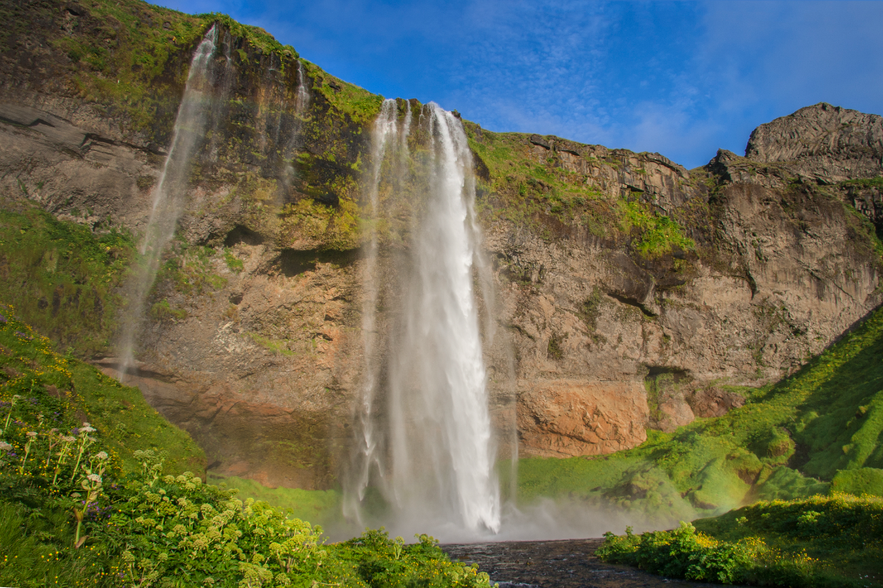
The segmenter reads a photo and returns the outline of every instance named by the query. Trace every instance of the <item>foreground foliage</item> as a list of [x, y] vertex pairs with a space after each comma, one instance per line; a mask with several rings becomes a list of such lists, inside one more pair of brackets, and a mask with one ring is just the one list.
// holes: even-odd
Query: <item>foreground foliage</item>
[[761, 502], [715, 518], [686, 523], [671, 531], [650, 532], [635, 536], [629, 528], [623, 537], [607, 532], [604, 544], [596, 554], [605, 561], [631, 565], [666, 576], [728, 584], [747, 584], [765, 586], [797, 586], [809, 588], [883, 586], [883, 499], [875, 497], [857, 497], [838, 493], [830, 497], [818, 496], [803, 500]]
[[[110, 380], [89, 366], [53, 353], [47, 341], [13, 316], [11, 306], [0, 311], [0, 528], [0, 584], [12, 586], [283, 586], [489, 586], [488, 577], [475, 569], [450, 562], [431, 537], [421, 535], [416, 544], [406, 546], [402, 538], [390, 539], [381, 528], [340, 544], [324, 545], [320, 529], [261, 502], [237, 500], [235, 492], [204, 483], [198, 475], [181, 469], [189, 464], [201, 470], [205, 460], [190, 440], [132, 395], [138, 392]], [[171, 464], [154, 448], [173, 450]]]

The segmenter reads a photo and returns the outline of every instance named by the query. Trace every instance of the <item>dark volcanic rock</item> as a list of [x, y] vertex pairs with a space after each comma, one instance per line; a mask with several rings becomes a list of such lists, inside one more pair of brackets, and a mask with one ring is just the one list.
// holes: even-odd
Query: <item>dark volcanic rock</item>
[[583, 539], [579, 540], [507, 542], [479, 544], [441, 545], [442, 549], [454, 560], [469, 564], [478, 564], [479, 570], [489, 574], [491, 581], [501, 588], [661, 588], [665, 587], [698, 588], [713, 588], [714, 584], [691, 582], [671, 579], [655, 575], [627, 566], [603, 563], [593, 554], [603, 543], [604, 539]]

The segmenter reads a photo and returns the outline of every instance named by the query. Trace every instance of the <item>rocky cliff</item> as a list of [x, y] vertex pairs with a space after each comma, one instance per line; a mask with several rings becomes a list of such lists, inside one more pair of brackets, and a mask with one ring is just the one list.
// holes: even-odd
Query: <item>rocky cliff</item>
[[[40, 208], [63, 222], [85, 225], [96, 239], [111, 233], [132, 236], [112, 252], [121, 269], [138, 259], [134, 247], [147, 222], [193, 50], [212, 23], [224, 31], [215, 58], [225, 73], [214, 82], [212, 127], [194, 160], [186, 211], [151, 295], [147, 324], [140, 335], [136, 381], [153, 406], [195, 435], [219, 473], [248, 476], [270, 484], [328, 488], [338, 476], [361, 379], [362, 238], [360, 234], [371, 125], [382, 99], [332, 77], [262, 32], [217, 15], [191, 17], [136, 2], [3, 2], [5, 52], [0, 57], [0, 197], [9, 214]], [[743, 402], [740, 386], [757, 386], [790, 374], [881, 303], [881, 117], [820, 104], [757, 128], [743, 157], [722, 150], [704, 167], [689, 171], [657, 154], [636, 153], [535, 135], [492, 133], [464, 121], [472, 146], [486, 250], [492, 260], [498, 300], [492, 318], [500, 335], [486, 352], [501, 452], [518, 443], [520, 455], [568, 456], [605, 453], [637, 445], [650, 427], [670, 430], [697, 417], [718, 415]], [[53, 273], [52, 259], [75, 254], [47, 236], [33, 258], [14, 257], [19, 225], [0, 245], [0, 265], [7, 282], [1, 293], [35, 324], [113, 372], [115, 318], [127, 303], [119, 296], [124, 270], [109, 271], [98, 286], [89, 271], [69, 284]], [[74, 312], [92, 329], [74, 336], [60, 317]], [[298, 86], [306, 88], [310, 102], [303, 114], [296, 111]], [[399, 116], [422, 109], [416, 101], [399, 101]], [[390, 227], [387, 238], [394, 251], [405, 228]], [[394, 299], [379, 314], [396, 312]]]

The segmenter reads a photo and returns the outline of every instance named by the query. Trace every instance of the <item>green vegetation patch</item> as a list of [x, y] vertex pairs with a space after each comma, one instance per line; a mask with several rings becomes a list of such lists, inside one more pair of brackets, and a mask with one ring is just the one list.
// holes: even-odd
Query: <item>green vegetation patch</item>
[[37, 334], [32, 328], [15, 317], [13, 306], [0, 306], [0, 416], [4, 439], [22, 450], [28, 441], [22, 432], [18, 441], [8, 434], [26, 428], [53, 439], [89, 421], [101, 439], [104, 447], [125, 472], [139, 467], [133, 456], [135, 451], [143, 449], [165, 450], [169, 472], [180, 472], [185, 470], [202, 471], [205, 466], [205, 455], [187, 434], [169, 423], [147, 404], [138, 389], [122, 385], [90, 365], [54, 352], [48, 339]]
[[625, 536], [606, 535], [604, 544], [597, 553], [605, 561], [634, 565], [652, 572], [684, 579], [769, 586], [820, 588], [882, 586], [883, 579], [883, 499], [868, 496], [858, 497], [837, 493], [830, 497], [819, 496], [801, 500], [762, 502], [713, 518], [683, 524], [676, 530], [633, 535], [629, 529]]
[[872, 188], [883, 189], [883, 175], [871, 178], [863, 178], [844, 181], [841, 185], [849, 187], [868, 188]]
[[845, 470], [839, 471], [834, 477], [832, 484], [832, 491], [857, 495], [883, 496], [883, 469], [873, 468], [858, 468], [860, 469]]
[[320, 244], [319, 250], [333, 250], [344, 251], [354, 249], [359, 246], [361, 238], [359, 210], [356, 202], [349, 200], [341, 200], [338, 206], [334, 207], [307, 198], [285, 206], [280, 214], [280, 242], [287, 245], [301, 239]]
[[20, 213], [0, 209], [0, 298], [10, 303], [40, 331], [47, 334], [64, 348], [71, 348], [78, 356], [90, 356], [106, 349], [115, 330], [118, 310], [121, 302], [117, 290], [134, 255], [134, 242], [130, 234], [111, 229], [104, 232], [94, 232], [87, 227], [76, 223], [58, 220], [46, 212], [33, 208]]
[[329, 74], [310, 62], [303, 61], [307, 74], [313, 79], [314, 85], [313, 90], [319, 92], [332, 107], [341, 115], [349, 117], [350, 121], [364, 127], [372, 123], [381, 110], [384, 98], [355, 85], [344, 81]]
[[[520, 133], [495, 133], [481, 129], [473, 123], [465, 123], [470, 146], [480, 160], [477, 164], [479, 209], [483, 214], [508, 220], [516, 224], [530, 227], [547, 239], [580, 226], [597, 237], [628, 243], [640, 257], [651, 260], [679, 251], [695, 252], [696, 246], [677, 218], [659, 213], [636, 192], [626, 198], [604, 192], [599, 183], [612, 172], [618, 175], [624, 164], [614, 152], [604, 161], [591, 157], [582, 157], [585, 173], [574, 171], [564, 164], [561, 153], [548, 149], [546, 160], [538, 160], [527, 135]], [[708, 222], [694, 209], [696, 204], [689, 202], [679, 214], [700, 222]], [[646, 170], [639, 168], [630, 171], [646, 175]]]
[[232, 476], [228, 477], [210, 475], [209, 482], [224, 488], [237, 491], [237, 496], [243, 498], [249, 498], [269, 504], [276, 509], [289, 514], [294, 517], [327, 527], [331, 525], [343, 523], [342, 510], [342, 493], [338, 490], [306, 490], [298, 488], [289, 488], [281, 487], [271, 488], [263, 485], [253, 480]]
[[[207, 22], [213, 22], [220, 23], [233, 37], [245, 40], [250, 46], [267, 55], [272, 53], [292, 59], [297, 59], [299, 55], [292, 46], [282, 44], [266, 31], [259, 27], [239, 23], [226, 14], [216, 13], [199, 14], [197, 18]], [[285, 64], [284, 59], [280, 66], [284, 68]]]
[[[568, 224], [586, 224], [600, 235], [606, 235], [610, 207], [606, 197], [597, 187], [587, 182], [586, 178], [557, 166], [552, 162], [538, 162], [531, 159], [527, 135], [520, 133], [493, 133], [468, 122], [466, 128], [471, 149], [480, 157], [477, 189], [479, 196], [478, 207], [481, 212], [536, 229], [546, 235], [550, 229], [542, 220], [547, 217]], [[487, 169], [486, 178], [480, 169], [485, 165]]]
[[[203, 19], [136, 1], [82, 0], [66, 18], [70, 34], [52, 35], [49, 40], [55, 50], [69, 59], [68, 74], [80, 95], [86, 100], [108, 104], [127, 113], [135, 129], [147, 129], [158, 122], [171, 128], [176, 90], [186, 81], [187, 70], [178, 63], [179, 56], [197, 44], [209, 26]], [[52, 17], [64, 15], [64, 11], [58, 10]]]
[[676, 250], [689, 251], [695, 249], [695, 243], [691, 238], [684, 236], [684, 230], [678, 223], [667, 216], [655, 213], [647, 204], [639, 200], [623, 200], [619, 202], [621, 230], [626, 234], [634, 233], [636, 237], [632, 246], [645, 258], [655, 258], [671, 253]]
[[[175, 241], [173, 245], [173, 253], [163, 265], [157, 275], [157, 283], [167, 282], [173, 286], [176, 291], [189, 296], [206, 294], [224, 288], [228, 282], [227, 278], [219, 274], [215, 270], [229, 265], [226, 250], [203, 246], [192, 246], [182, 241]], [[152, 306], [151, 313], [157, 319], [170, 318], [181, 319], [186, 318], [186, 310], [171, 308], [167, 301], [161, 301]], [[223, 256], [223, 263], [217, 258]]]

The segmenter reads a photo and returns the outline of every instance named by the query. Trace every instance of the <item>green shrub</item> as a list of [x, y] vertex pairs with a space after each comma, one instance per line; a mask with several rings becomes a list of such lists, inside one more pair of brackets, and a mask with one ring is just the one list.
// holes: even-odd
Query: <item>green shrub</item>
[[671, 531], [649, 532], [636, 537], [628, 528], [625, 537], [618, 537], [611, 533], [606, 533], [604, 545], [595, 554], [604, 561], [629, 564], [662, 575], [693, 580], [732, 584], [743, 580], [746, 571], [761, 550], [761, 544], [754, 542], [729, 543], [717, 541], [709, 536], [697, 532], [691, 524], [682, 522], [679, 528]]

